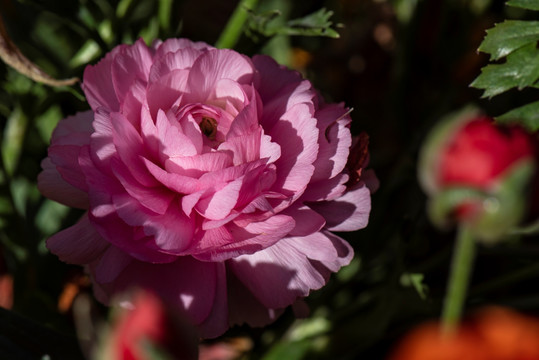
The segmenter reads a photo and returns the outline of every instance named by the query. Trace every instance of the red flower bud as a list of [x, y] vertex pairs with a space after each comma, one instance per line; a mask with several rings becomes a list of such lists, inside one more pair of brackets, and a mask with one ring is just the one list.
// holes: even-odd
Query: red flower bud
[[156, 353], [162, 356], [159, 358], [197, 359], [198, 347], [198, 341], [195, 330], [184, 322], [181, 316], [165, 305], [157, 296], [145, 291], [136, 292], [130, 304], [121, 309], [113, 324], [111, 331], [104, 340], [104, 351], [98, 354], [97, 359], [126, 360], [143, 360], [155, 358]]
[[489, 242], [496, 241], [502, 238], [512, 229], [521, 222], [525, 214], [527, 196], [526, 192], [533, 174], [535, 166], [533, 138], [521, 128], [514, 126], [510, 127], [498, 126], [489, 118], [472, 109], [468, 108], [443, 120], [433, 130], [422, 149], [419, 166], [419, 179], [425, 191], [429, 196], [429, 216], [436, 225], [443, 227], [453, 222], [465, 223], [470, 226], [478, 240]]
[[521, 160], [533, 157], [533, 148], [529, 135], [520, 128], [516, 127], [505, 128], [495, 125], [491, 119], [485, 116], [478, 116], [467, 123], [457, 131], [441, 150], [439, 174], [439, 183], [443, 186], [452, 186], [457, 185], [472, 186], [484, 189], [491, 187], [505, 171]]

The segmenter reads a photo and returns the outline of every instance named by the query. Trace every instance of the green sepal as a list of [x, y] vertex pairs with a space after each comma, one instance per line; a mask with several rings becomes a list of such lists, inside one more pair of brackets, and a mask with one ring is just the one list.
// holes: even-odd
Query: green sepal
[[515, 164], [507, 174], [495, 191], [495, 196], [487, 198], [484, 203], [482, 215], [477, 218], [473, 225], [474, 232], [476, 233], [477, 239], [487, 243], [495, 242], [509, 234], [513, 228], [521, 222], [525, 214], [526, 206], [526, 200], [525, 191], [533, 175], [535, 168], [534, 162], [530, 160], [526, 160]]
[[455, 210], [461, 205], [467, 203], [481, 203], [490, 196], [482, 191], [469, 187], [451, 187], [440, 191], [432, 196], [429, 201], [427, 209], [429, 217], [433, 224], [441, 228], [447, 228], [455, 221], [454, 216]]
[[442, 190], [432, 196], [428, 205], [428, 213], [432, 222], [439, 227], [446, 227], [455, 221], [453, 214], [459, 205], [467, 203], [476, 204], [480, 206], [479, 212], [462, 221], [469, 227], [478, 241], [485, 243], [494, 243], [509, 235], [514, 227], [520, 223], [525, 213], [526, 205], [525, 190], [535, 170], [535, 166], [532, 160], [522, 160], [507, 171], [501, 182], [487, 191], [483, 191], [468, 187], [453, 187]]
[[430, 195], [437, 193], [439, 191], [436, 176], [439, 173], [438, 168], [440, 163], [439, 158], [441, 151], [452, 138], [455, 133], [468, 121], [478, 116], [480, 112], [475, 106], [468, 106], [458, 111], [450, 114], [441, 119], [429, 133], [420, 150], [418, 168], [418, 179], [425, 192]]

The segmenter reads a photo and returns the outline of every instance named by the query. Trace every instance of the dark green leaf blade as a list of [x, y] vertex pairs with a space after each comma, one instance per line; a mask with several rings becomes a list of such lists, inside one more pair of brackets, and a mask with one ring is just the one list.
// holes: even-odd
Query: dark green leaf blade
[[482, 97], [492, 97], [515, 87], [521, 89], [527, 86], [533, 85], [539, 77], [539, 51], [534, 44], [529, 44], [510, 54], [507, 58], [506, 64], [492, 64], [487, 66], [482, 69], [482, 73], [472, 82], [471, 86], [477, 88], [485, 90]]
[[539, 130], [539, 101], [534, 102], [512, 110], [500, 116], [496, 117], [496, 121], [500, 123], [511, 124], [519, 124], [523, 126], [531, 131], [535, 131]]
[[491, 60], [496, 60], [508, 55], [518, 49], [531, 43], [536, 43], [539, 39], [539, 21], [506, 20], [502, 23], [496, 24], [494, 28], [487, 30], [487, 35], [478, 50], [487, 53], [491, 55]]
[[511, 0], [506, 3], [509, 6], [518, 7], [531, 10], [535, 10], [539, 11], [539, 0]]

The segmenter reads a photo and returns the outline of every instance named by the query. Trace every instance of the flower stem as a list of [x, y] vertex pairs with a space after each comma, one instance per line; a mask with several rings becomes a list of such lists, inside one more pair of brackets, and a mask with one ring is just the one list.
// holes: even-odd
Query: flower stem
[[475, 240], [471, 231], [467, 226], [461, 225], [457, 236], [457, 240], [455, 245], [448, 286], [442, 313], [442, 330], [444, 334], [449, 334], [453, 333], [458, 325], [463, 309], [475, 254]]
[[248, 14], [248, 10], [253, 10], [259, 0], [240, 0], [215, 45], [215, 47], [220, 48], [233, 48], [237, 42], [240, 36], [245, 22]]

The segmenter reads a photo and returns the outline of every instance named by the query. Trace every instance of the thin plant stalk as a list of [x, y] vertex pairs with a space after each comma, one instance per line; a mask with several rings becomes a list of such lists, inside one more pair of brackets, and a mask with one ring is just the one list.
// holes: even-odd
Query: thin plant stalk
[[475, 255], [476, 246], [474, 237], [471, 230], [465, 225], [461, 225], [459, 229], [456, 242], [450, 271], [450, 275], [442, 312], [442, 332], [447, 335], [454, 333], [458, 325], [463, 312], [464, 305], [472, 271]]
[[220, 48], [233, 48], [238, 41], [242, 33], [243, 27], [247, 18], [248, 14], [248, 10], [251, 10], [255, 8], [259, 0], [240, 0], [229, 20], [216, 43], [215, 42], [215, 47]]

